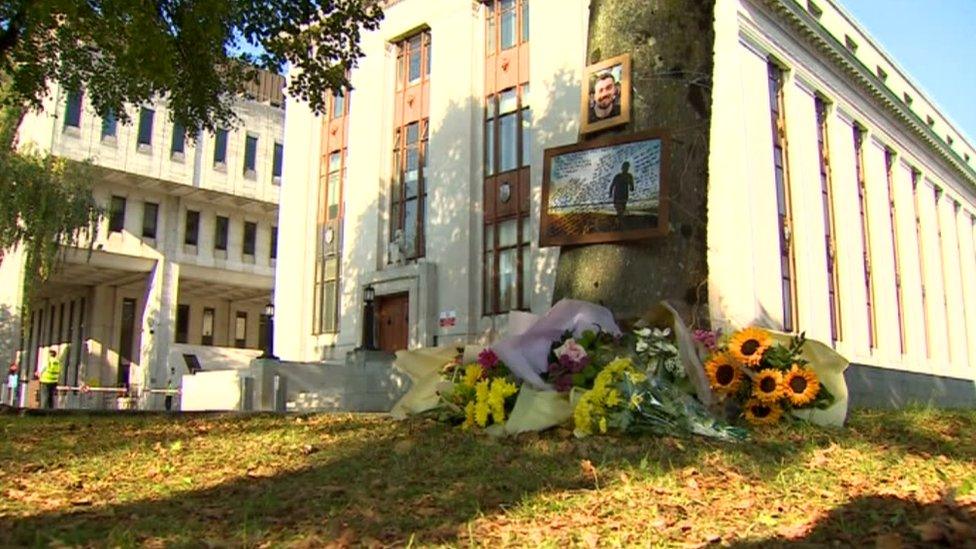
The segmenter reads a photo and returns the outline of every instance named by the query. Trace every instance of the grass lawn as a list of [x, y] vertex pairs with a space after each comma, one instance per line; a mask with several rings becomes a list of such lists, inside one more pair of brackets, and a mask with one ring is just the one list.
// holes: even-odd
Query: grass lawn
[[853, 412], [847, 429], [833, 431], [799, 423], [759, 432], [753, 442], [730, 445], [701, 439], [602, 437], [576, 440], [565, 430], [498, 440], [464, 432], [421, 419], [399, 422], [372, 415], [102, 415], [0, 416], [0, 546], [241, 546], [404, 545], [655, 546], [718, 544], [767, 547], [797, 542], [889, 547], [976, 544], [976, 413], [915, 410], [895, 412]]

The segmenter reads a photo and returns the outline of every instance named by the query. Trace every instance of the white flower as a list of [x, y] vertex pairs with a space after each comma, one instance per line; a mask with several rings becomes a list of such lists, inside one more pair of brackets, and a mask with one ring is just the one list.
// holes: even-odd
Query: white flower
[[636, 350], [639, 354], [648, 350], [649, 346], [643, 339], [637, 341], [636, 346]]
[[583, 347], [577, 343], [574, 339], [570, 338], [565, 341], [562, 345], [554, 350], [554, 354], [559, 358], [565, 357], [574, 362], [580, 362], [583, 358], [587, 357], [587, 353]]

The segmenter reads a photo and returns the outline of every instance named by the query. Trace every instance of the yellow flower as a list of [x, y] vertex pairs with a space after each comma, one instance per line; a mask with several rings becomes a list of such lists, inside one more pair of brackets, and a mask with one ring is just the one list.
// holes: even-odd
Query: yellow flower
[[763, 354], [772, 344], [772, 340], [768, 332], [759, 328], [751, 327], [732, 334], [729, 344], [729, 350], [734, 358], [741, 363], [754, 367], [758, 366], [762, 358]]
[[786, 396], [794, 406], [803, 406], [812, 402], [816, 397], [819, 392], [820, 386], [819, 380], [813, 371], [794, 364], [790, 371], [785, 374], [784, 378], [783, 385]]
[[722, 352], [714, 355], [706, 362], [705, 367], [711, 386], [714, 390], [725, 393], [733, 393], [739, 389], [744, 375], [741, 369], [730, 352]]
[[643, 395], [637, 393], [633, 393], [630, 399], [630, 405], [631, 409], [635, 409], [639, 408], [643, 401]]
[[758, 372], [753, 380], [752, 394], [754, 398], [761, 402], [768, 403], [774, 403], [784, 396], [783, 377], [779, 370], [765, 369]]
[[489, 394], [489, 380], [484, 380], [477, 383], [476, 387], [475, 410], [475, 420], [478, 426], [483, 427], [487, 425], [489, 410], [488, 396]]
[[599, 421], [599, 428], [600, 432], [605, 434], [607, 431], [607, 421], [606, 417], [601, 417]]
[[779, 419], [782, 413], [781, 407], [776, 403], [764, 403], [756, 399], [751, 399], [746, 403], [744, 414], [747, 420], [751, 423], [759, 425], [776, 423]]
[[591, 405], [588, 396], [589, 393], [585, 393], [578, 402], [574, 410], [574, 424], [576, 436], [583, 436], [592, 432], [592, 428]]
[[474, 388], [482, 376], [483, 371], [480, 365], [476, 364], [469, 364], [465, 366], [465, 371], [462, 384]]
[[621, 401], [619, 391], [615, 389], [613, 389], [608, 392], [605, 401], [606, 406], [610, 407], [614, 407], [620, 404]]
[[462, 428], [466, 430], [475, 425], [475, 405], [474, 401], [469, 401], [465, 406], [465, 420]]
[[490, 393], [488, 398], [492, 416], [495, 423], [501, 423], [505, 421], [505, 400], [510, 396], [516, 393], [518, 389], [514, 384], [502, 379], [494, 379], [491, 383]]

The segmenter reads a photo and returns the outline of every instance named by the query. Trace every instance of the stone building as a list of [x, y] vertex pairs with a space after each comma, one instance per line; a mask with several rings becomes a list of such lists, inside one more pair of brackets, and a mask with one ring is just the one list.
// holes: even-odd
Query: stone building
[[[30, 377], [52, 348], [60, 353], [65, 372], [61, 382], [68, 387], [126, 387], [131, 396], [141, 396], [140, 407], [162, 407], [162, 398], [145, 390], [179, 386], [180, 376], [187, 371], [182, 354], [195, 354], [205, 369], [246, 365], [261, 349], [263, 313], [272, 297], [277, 239], [278, 205], [283, 161], [284, 109], [282, 76], [265, 74], [250, 100], [238, 102], [235, 111], [241, 120], [236, 128], [192, 136], [171, 121], [164, 101], [130, 110], [131, 124], [122, 124], [112, 116], [98, 117], [82, 91], [70, 91], [54, 85], [41, 111], [28, 114], [19, 131], [19, 143], [73, 161], [90, 161], [94, 175], [94, 194], [107, 213], [95, 237], [93, 250], [67, 249], [64, 267], [42, 286], [20, 333], [23, 266], [21, 251], [9, 252], [0, 266], [5, 337], [0, 352], [6, 361], [18, 356], [25, 376]], [[115, 394], [81, 396], [73, 390], [65, 404], [98, 407], [111, 406]]]
[[[504, 333], [510, 310], [544, 312], [559, 297], [575, 297], [602, 302], [626, 319], [667, 298], [696, 327], [732, 328], [755, 323], [829, 342], [856, 365], [848, 372], [857, 404], [938, 398], [943, 403], [973, 402], [976, 371], [976, 180], [973, 145], [835, 0], [401, 0], [386, 2], [386, 17], [379, 29], [363, 36], [364, 57], [350, 75], [354, 91], [334, 95], [328, 114], [318, 117], [296, 102], [288, 107], [281, 236], [284, 243], [278, 263], [276, 350], [286, 359], [309, 361], [337, 359], [363, 343], [365, 288], [375, 291], [378, 341], [386, 350], [477, 341], [487, 343]], [[597, 144], [655, 129], [667, 134], [670, 144], [663, 173], [669, 214], [664, 236], [633, 242], [557, 247], [540, 245], [545, 149], [580, 143]], [[629, 123], [593, 133], [580, 133], [586, 66], [623, 54], [631, 56]]]

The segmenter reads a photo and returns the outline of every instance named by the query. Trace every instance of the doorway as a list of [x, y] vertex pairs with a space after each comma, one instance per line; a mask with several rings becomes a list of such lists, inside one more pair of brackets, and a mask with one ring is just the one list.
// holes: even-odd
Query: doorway
[[408, 348], [409, 323], [409, 298], [407, 292], [395, 294], [387, 295], [377, 297], [378, 346], [381, 350], [391, 353]]
[[134, 342], [136, 315], [136, 300], [131, 298], [124, 298], [122, 305], [119, 358], [117, 378], [117, 384], [121, 387], [128, 387], [130, 379], [130, 367], [132, 363]]

